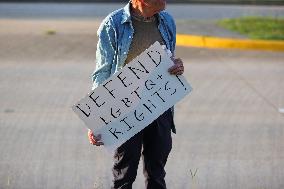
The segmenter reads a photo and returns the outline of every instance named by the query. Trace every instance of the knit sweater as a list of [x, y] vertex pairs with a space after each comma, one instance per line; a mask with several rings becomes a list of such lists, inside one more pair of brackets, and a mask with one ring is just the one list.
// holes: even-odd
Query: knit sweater
[[131, 61], [144, 51], [151, 45], [155, 42], [158, 41], [162, 44], [161, 45], [165, 44], [160, 32], [159, 33], [158, 26], [158, 20], [156, 17], [153, 21], [149, 22], [146, 22], [135, 19], [137, 18], [132, 17], [132, 23], [134, 30], [133, 38], [130, 47], [125, 64], [129, 63]]

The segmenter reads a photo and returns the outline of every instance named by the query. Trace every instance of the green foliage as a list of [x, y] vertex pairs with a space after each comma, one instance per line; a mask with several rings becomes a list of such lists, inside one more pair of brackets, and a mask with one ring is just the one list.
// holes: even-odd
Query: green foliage
[[240, 17], [242, 18], [226, 19], [225, 19], [218, 21], [218, 25], [227, 29], [247, 36], [252, 39], [256, 39], [275, 40], [284, 40], [284, 18], [262, 17]]

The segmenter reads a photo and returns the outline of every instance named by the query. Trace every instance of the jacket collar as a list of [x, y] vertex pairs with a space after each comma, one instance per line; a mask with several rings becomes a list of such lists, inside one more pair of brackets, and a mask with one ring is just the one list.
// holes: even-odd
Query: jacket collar
[[127, 5], [123, 8], [123, 12], [121, 24], [123, 24], [127, 22], [131, 22], [131, 16], [130, 11], [131, 1], [129, 1]]

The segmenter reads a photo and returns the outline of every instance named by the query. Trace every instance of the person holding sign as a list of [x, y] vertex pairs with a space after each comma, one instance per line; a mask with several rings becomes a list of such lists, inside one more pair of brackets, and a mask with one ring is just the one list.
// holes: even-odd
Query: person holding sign
[[[99, 40], [97, 45], [96, 58], [96, 69], [92, 75], [93, 85], [93, 89], [100, 85], [104, 81], [141, 53], [156, 41], [165, 46], [167, 50], [173, 54], [172, 59], [175, 64], [169, 68], [170, 74], [179, 75], [183, 74], [184, 70], [182, 59], [174, 58], [176, 39], [176, 27], [173, 19], [165, 10], [166, 0], [131, 0], [126, 6], [109, 14], [102, 22], [98, 30], [98, 34]], [[169, 109], [160, 116], [148, 126], [117, 148], [114, 155], [113, 177], [113, 184], [112, 188], [132, 188], [132, 185], [136, 178], [139, 161], [142, 152], [144, 167], [145, 183], [147, 189], [155, 189], [166, 188], [164, 167], [172, 147], [171, 129], [175, 134], [175, 129], [172, 109]], [[88, 137], [91, 144], [98, 146], [104, 145], [99, 136], [94, 136], [93, 132], [89, 129]]]

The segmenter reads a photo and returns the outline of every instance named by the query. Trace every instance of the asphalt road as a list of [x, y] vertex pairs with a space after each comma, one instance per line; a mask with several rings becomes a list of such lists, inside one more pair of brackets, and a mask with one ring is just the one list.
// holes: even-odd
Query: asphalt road
[[[27, 24], [15, 21], [14, 29], [9, 32], [9, 23], [1, 21], [1, 26], [8, 26], [0, 29], [0, 189], [69, 189], [110, 188], [112, 157], [106, 150], [89, 145], [87, 138], [87, 131], [82, 121], [71, 111], [71, 105], [88, 92], [91, 87], [90, 75], [94, 68], [96, 41], [94, 30], [87, 28], [92, 24], [79, 22], [41, 22], [31, 21]], [[284, 189], [284, 115], [278, 112], [278, 108], [284, 108], [284, 54], [275, 52], [216, 50], [177, 47], [177, 55], [185, 61], [185, 76], [194, 88], [193, 93], [176, 105], [176, 116], [177, 134], [173, 136], [173, 148], [166, 167], [168, 188], [185, 189]], [[58, 34], [49, 36], [44, 34], [41, 27], [49, 24], [58, 27]], [[140, 164], [134, 188], [145, 188]]]
[[[118, 3], [70, 3], [66, 4], [62, 3], [0, 3], [0, 18], [15, 18], [19, 19], [32, 18], [40, 19], [47, 18], [54, 18], [59, 19], [66, 18], [70, 19], [75, 18], [88, 19], [99, 18], [103, 18], [110, 12], [124, 6], [124, 4]], [[203, 19], [201, 20], [216, 19], [227, 18], [243, 16], [266, 16], [279, 17], [284, 16], [284, 6], [277, 6], [243, 5], [211, 5], [185, 4], [169, 4], [166, 9], [177, 19]]]

